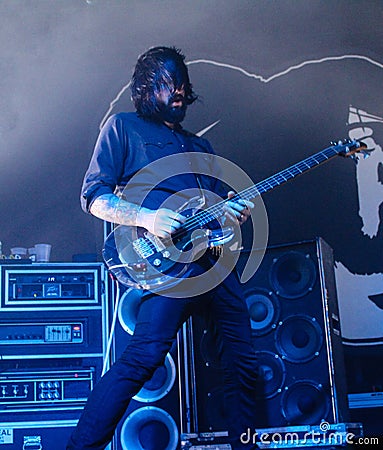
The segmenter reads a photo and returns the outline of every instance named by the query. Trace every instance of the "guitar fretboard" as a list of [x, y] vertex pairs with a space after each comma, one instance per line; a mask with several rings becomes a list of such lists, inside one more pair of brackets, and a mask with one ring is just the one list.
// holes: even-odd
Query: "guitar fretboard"
[[260, 182], [238, 194], [236, 197], [245, 199], [246, 200], [250, 200], [277, 187], [301, 174], [327, 161], [333, 157], [338, 155], [340, 152], [333, 147], [330, 147], [314, 155], [309, 157], [302, 161]]

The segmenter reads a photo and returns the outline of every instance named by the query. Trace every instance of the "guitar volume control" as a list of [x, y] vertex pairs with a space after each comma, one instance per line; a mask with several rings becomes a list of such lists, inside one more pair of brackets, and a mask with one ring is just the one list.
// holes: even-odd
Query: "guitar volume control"
[[157, 258], [153, 260], [153, 264], [156, 268], [157, 267], [161, 265], [161, 260], [158, 258]]

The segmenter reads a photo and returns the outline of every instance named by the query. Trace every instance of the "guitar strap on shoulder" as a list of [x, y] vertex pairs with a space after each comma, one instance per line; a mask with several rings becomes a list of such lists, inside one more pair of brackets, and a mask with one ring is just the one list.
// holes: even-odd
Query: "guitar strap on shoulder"
[[[201, 196], [205, 199], [204, 188], [200, 175], [200, 169], [196, 166], [196, 162], [194, 158], [189, 158], [189, 159], [191, 170], [196, 179], [197, 185], [200, 191]], [[182, 142], [184, 150], [184, 153], [200, 153], [195, 150], [191, 142], [189, 135], [180, 134], [176, 134], [178, 139]]]

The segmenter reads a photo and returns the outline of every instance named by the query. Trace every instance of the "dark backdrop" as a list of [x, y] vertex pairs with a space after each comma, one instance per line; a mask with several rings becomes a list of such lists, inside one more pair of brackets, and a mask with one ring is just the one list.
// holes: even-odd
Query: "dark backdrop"
[[82, 212], [79, 205], [79, 191], [100, 125], [111, 113], [132, 109], [127, 84], [138, 55], [152, 45], [174, 45], [186, 52], [193, 84], [201, 99], [190, 110], [184, 126], [195, 132], [218, 120], [218, 124], [206, 134], [219, 154], [232, 160], [245, 170], [256, 182], [328, 146], [331, 141], [356, 135], [366, 137], [375, 149], [374, 157], [355, 165], [352, 161], [338, 158], [264, 196], [269, 219], [271, 244], [299, 241], [321, 236], [334, 248], [344, 338], [349, 345], [383, 343], [383, 274], [381, 213], [383, 169], [383, 101], [383, 5], [382, 1], [254, 0], [119, 0], [0, 0], [0, 7], [0, 237], [5, 255], [15, 246], [29, 247], [39, 242], [51, 243], [53, 261], [70, 261], [75, 253], [96, 253], [99, 258], [103, 242], [102, 223]]

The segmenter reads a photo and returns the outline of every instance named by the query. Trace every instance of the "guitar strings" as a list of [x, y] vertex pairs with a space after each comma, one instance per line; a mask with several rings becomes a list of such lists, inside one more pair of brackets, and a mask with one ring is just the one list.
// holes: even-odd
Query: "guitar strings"
[[[230, 199], [225, 199], [206, 209], [199, 212], [185, 221], [183, 225], [170, 236], [162, 240], [164, 244], [168, 241], [171, 245], [175, 239], [181, 239], [186, 233], [215, 220], [223, 215], [225, 205], [228, 201], [249, 200], [253, 199], [262, 194], [272, 189], [318, 165], [326, 161], [339, 154], [347, 155], [347, 153], [353, 154], [357, 148], [360, 148], [364, 144], [354, 140], [345, 144], [340, 144], [329, 147], [282, 171], [236, 194]], [[157, 250], [154, 245], [150, 242], [150, 246], [153, 247], [153, 251]]]
[[[336, 150], [334, 147], [330, 147], [278, 173], [255, 185], [248, 188], [241, 192], [234, 195], [230, 200], [235, 201], [242, 199], [247, 200], [251, 200], [273, 188], [301, 174], [317, 165], [326, 161], [340, 153], [340, 150]], [[219, 218], [222, 214], [226, 203], [230, 199], [225, 199], [210, 207], [205, 210], [199, 212], [189, 219], [183, 224], [182, 229], [172, 235], [177, 238], [179, 234], [183, 234], [185, 231], [189, 231], [198, 226], [206, 225], [208, 223]]]
[[181, 237], [187, 232], [197, 228], [215, 220], [222, 216], [226, 202], [231, 201], [237, 201], [242, 199], [247, 200], [251, 200], [268, 191], [328, 160], [340, 154], [354, 153], [350, 150], [361, 147], [361, 142], [354, 140], [329, 147], [309, 157], [254, 185], [236, 194], [230, 199], [225, 199], [210, 207], [205, 210], [199, 212], [185, 221], [181, 228], [172, 234], [171, 238], [165, 239], [170, 241]]

